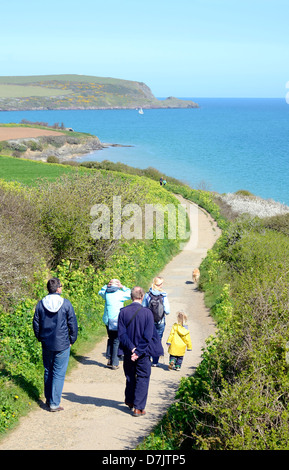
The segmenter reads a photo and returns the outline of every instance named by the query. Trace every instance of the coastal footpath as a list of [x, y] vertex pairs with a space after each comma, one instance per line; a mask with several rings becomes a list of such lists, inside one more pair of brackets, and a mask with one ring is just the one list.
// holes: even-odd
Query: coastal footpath
[[162, 417], [173, 402], [182, 377], [190, 377], [200, 362], [206, 339], [215, 332], [215, 324], [204, 304], [203, 295], [192, 282], [192, 268], [199, 265], [219, 237], [221, 232], [216, 223], [209, 214], [194, 204], [180, 197], [180, 202], [186, 204], [192, 227], [196, 228], [196, 217], [198, 221], [197, 235], [193, 229], [190, 239], [181, 252], [168, 263], [159, 275], [164, 277], [172, 312], [167, 318], [164, 341], [175, 321], [175, 314], [180, 308], [188, 313], [188, 322], [192, 337], [193, 350], [186, 354], [181, 372], [169, 371], [167, 347], [159, 368], [152, 369], [147, 407], [147, 415], [142, 418], [135, 419], [124, 402], [125, 377], [121, 366], [118, 370], [114, 371], [105, 367], [105, 354], [107, 338], [103, 339], [89, 352], [78, 358], [78, 366], [70, 373], [65, 382], [62, 403], [64, 407], [63, 413], [48, 413], [42, 403], [21, 419], [18, 427], [1, 441], [0, 450], [133, 450], [147, 436]]

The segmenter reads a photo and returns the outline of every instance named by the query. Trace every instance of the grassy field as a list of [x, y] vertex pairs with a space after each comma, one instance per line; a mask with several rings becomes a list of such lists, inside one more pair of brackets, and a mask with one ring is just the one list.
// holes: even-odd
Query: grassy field
[[45, 88], [40, 86], [20, 85], [13, 84], [9, 85], [4, 84], [0, 84], [0, 98], [25, 98], [32, 96], [38, 97], [49, 96], [47, 97], [65, 95], [73, 92], [71, 90], [59, 90], [52, 88]]
[[39, 82], [43, 83], [49, 81], [72, 82], [92, 83], [117, 85], [122, 84], [129, 83], [131, 86], [136, 88], [138, 82], [107, 77], [100, 77], [83, 75], [71, 74], [63, 74], [61, 75], [50, 75], [28, 76], [4, 76], [0, 77], [0, 84], [10, 83], [13, 84], [29, 84], [32, 82]]
[[0, 178], [6, 181], [16, 181], [25, 185], [35, 186], [40, 178], [46, 178], [50, 181], [54, 181], [58, 177], [64, 174], [68, 174], [76, 170], [72, 167], [61, 165], [49, 164], [41, 162], [6, 156], [0, 156]]

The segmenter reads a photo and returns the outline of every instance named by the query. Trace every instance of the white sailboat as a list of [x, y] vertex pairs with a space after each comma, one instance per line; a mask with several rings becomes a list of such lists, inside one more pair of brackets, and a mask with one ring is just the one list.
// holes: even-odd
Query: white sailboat
[[144, 114], [143, 110], [141, 107], [138, 112], [140, 113], [138, 114]]

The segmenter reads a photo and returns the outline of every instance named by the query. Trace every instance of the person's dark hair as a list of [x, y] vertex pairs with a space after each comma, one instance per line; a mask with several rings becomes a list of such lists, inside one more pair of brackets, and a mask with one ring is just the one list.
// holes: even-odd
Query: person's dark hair
[[144, 296], [145, 293], [144, 292], [143, 288], [136, 286], [131, 291], [131, 299], [134, 300], [141, 300]]
[[47, 283], [47, 289], [50, 294], [55, 293], [60, 286], [61, 288], [61, 283], [59, 279], [57, 278], [51, 278]]

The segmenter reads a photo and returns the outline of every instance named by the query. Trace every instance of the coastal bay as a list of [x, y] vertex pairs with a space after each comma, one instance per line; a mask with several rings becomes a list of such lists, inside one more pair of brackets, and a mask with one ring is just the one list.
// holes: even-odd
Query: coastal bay
[[139, 168], [153, 167], [166, 174], [186, 182], [195, 188], [204, 187], [219, 193], [234, 192], [241, 189], [245, 189], [256, 195], [266, 199], [273, 199], [282, 203], [289, 204], [287, 176], [289, 172], [288, 149], [288, 105], [284, 99], [212, 99], [198, 98], [199, 109], [153, 109], [145, 110], [142, 116], [135, 110], [81, 110], [17, 111], [0, 113], [0, 123], [19, 122], [23, 119], [34, 121], [46, 121], [51, 125], [56, 122], [64, 122], [66, 126], [78, 131], [89, 133], [99, 138], [100, 142], [115, 143], [131, 147], [110, 147], [81, 156], [77, 161], [91, 160], [121, 162]]

